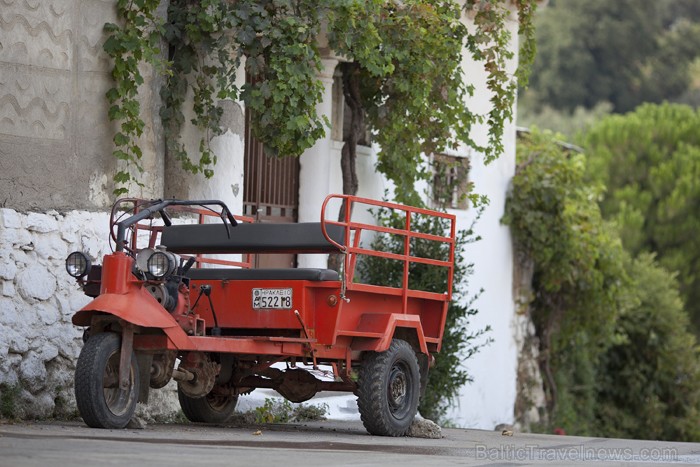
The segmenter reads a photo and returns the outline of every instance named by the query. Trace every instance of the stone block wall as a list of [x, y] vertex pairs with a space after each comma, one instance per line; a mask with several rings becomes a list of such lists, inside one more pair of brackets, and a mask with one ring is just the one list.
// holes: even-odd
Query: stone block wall
[[[77, 414], [73, 389], [74, 370], [82, 345], [83, 328], [72, 325], [71, 316], [91, 300], [65, 271], [65, 258], [70, 252], [79, 250], [88, 254], [95, 265], [101, 263], [103, 256], [111, 251], [107, 239], [110, 215], [103, 212], [71, 211], [64, 213], [53, 211], [46, 213], [20, 212], [3, 207], [0, 211], [0, 395], [4, 392], [13, 393], [14, 418], [72, 417]], [[175, 384], [171, 383], [163, 389], [151, 391], [148, 405], [139, 405], [137, 414], [147, 420], [166, 420], [175, 416], [179, 410]]]
[[77, 250], [85, 251], [94, 260], [100, 260], [108, 250], [106, 239], [109, 218], [106, 213], [72, 211], [62, 214], [52, 210], [47, 213], [22, 213], [4, 207], [0, 212], [0, 384], [7, 390], [11, 388], [19, 390], [16, 417], [39, 418], [70, 415], [75, 412], [73, 392], [73, 372], [76, 360], [82, 346], [82, 330], [71, 323], [71, 315], [89, 301], [65, 270], [64, 261], [68, 253]]

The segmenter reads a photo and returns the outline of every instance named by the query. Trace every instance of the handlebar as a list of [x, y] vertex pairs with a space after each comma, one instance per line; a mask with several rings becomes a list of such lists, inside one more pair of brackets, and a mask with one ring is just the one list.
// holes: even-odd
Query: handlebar
[[238, 223], [225, 203], [219, 200], [181, 200], [171, 199], [169, 200], [164, 200], [145, 208], [128, 218], [122, 221], [117, 224], [116, 251], [123, 251], [126, 241], [126, 229], [142, 220], [149, 218], [156, 212], [160, 214], [163, 221], [166, 226], [170, 226], [172, 223], [170, 217], [165, 210], [168, 206], [188, 206], [197, 205], [201, 206], [214, 205], [222, 207], [220, 215], [227, 232], [227, 236], [230, 236], [229, 227], [226, 222], [227, 217], [232, 227], [236, 227]]

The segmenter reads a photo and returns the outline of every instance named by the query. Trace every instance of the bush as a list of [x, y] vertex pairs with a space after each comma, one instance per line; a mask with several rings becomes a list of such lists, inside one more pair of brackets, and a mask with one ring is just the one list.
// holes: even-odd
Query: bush
[[550, 424], [569, 431], [575, 426], [583, 435], [594, 422], [592, 404], [595, 380], [591, 375], [594, 371], [586, 366], [593, 365], [611, 337], [620, 305], [620, 288], [626, 280], [623, 265], [624, 252], [614, 230], [602, 220], [600, 211], [595, 202], [597, 191], [584, 183], [585, 157], [560, 144], [556, 134], [534, 132], [519, 139], [517, 169], [508, 198], [503, 222], [510, 225], [517, 249], [532, 260], [534, 265], [531, 314], [540, 344], [540, 362]]
[[[492, 341], [485, 336], [491, 329], [469, 330], [469, 319], [479, 311], [473, 305], [481, 292], [468, 296], [468, 278], [473, 272], [473, 265], [467, 263], [462, 255], [465, 245], [478, 240], [471, 229], [458, 232], [455, 248], [455, 265], [453, 283], [453, 301], [449, 304], [441, 350], [436, 357], [435, 365], [430, 369], [426, 392], [420, 401], [419, 410], [422, 415], [441, 424], [449, 424], [444, 415], [457, 397], [460, 387], [473, 380], [463, 366], [465, 361]], [[403, 266], [401, 262], [372, 256], [364, 256], [358, 263], [357, 270], [362, 282], [401, 287]], [[409, 270], [409, 288], [442, 293], [447, 289], [447, 276], [445, 268], [413, 263]], [[449, 252], [447, 245], [437, 242], [412, 238], [411, 249], [413, 255], [448, 260]], [[449, 227], [444, 219], [438, 217], [416, 216], [411, 219], [413, 230], [442, 236]], [[371, 247], [376, 250], [403, 254], [404, 248], [403, 237], [392, 235], [377, 235]], [[404, 220], [395, 213], [387, 210], [379, 210], [375, 215], [379, 224], [389, 227], [403, 228]]]
[[667, 270], [677, 272], [681, 295], [697, 336], [700, 336], [700, 197], [698, 178], [700, 172], [700, 111], [687, 106], [672, 104], [654, 105], [646, 104], [625, 115], [615, 115], [604, 118], [589, 130], [582, 141], [588, 154], [587, 177], [596, 183], [605, 184], [607, 188], [601, 195], [599, 202], [604, 217], [617, 223], [624, 246], [634, 257], [644, 252], [655, 253], [656, 260]]
[[622, 247], [616, 226], [604, 221], [596, 201], [603, 187], [592, 188], [583, 177], [587, 161], [584, 155], [572, 152], [558, 143], [556, 135], [534, 132], [521, 140], [518, 149], [519, 164], [508, 199], [504, 221], [510, 224], [517, 248], [534, 261], [532, 316], [540, 342], [541, 366], [548, 405], [548, 429], [561, 428], [568, 434], [690, 441], [700, 440], [700, 431], [697, 421], [700, 414], [700, 367], [696, 339], [690, 332], [675, 278], [657, 264], [650, 254], [642, 254], [635, 260]]
[[324, 420], [329, 408], [325, 403], [316, 405], [312, 404], [293, 404], [287, 400], [283, 400], [270, 398], [266, 398], [263, 405], [255, 408], [252, 412], [254, 419], [254, 423], [258, 424], [281, 423], [289, 423], [309, 421]]
[[628, 271], [633, 280], [629, 292], [631, 307], [623, 311], [616, 324], [615, 342], [602, 356], [599, 371], [601, 377], [598, 398], [597, 418], [600, 436], [692, 441], [700, 441], [700, 363], [697, 343], [693, 334], [689, 332], [689, 319], [683, 308], [675, 278], [655, 263], [653, 255], [643, 254], [628, 263]]

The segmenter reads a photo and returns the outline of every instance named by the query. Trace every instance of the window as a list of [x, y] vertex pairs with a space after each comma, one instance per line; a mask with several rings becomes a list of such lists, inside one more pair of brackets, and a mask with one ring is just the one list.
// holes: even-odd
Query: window
[[468, 181], [469, 167], [469, 159], [465, 157], [458, 157], [441, 154], [433, 154], [433, 172], [432, 195], [433, 202], [437, 208], [467, 209], [468, 203], [467, 195], [471, 190], [472, 184]]

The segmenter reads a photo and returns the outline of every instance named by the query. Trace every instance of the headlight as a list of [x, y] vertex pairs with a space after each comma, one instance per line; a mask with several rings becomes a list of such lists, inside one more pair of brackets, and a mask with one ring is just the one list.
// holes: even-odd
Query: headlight
[[67, 273], [75, 278], [79, 278], [85, 276], [88, 272], [90, 268], [91, 264], [90, 260], [85, 253], [78, 251], [70, 253], [66, 259], [65, 265]]
[[163, 251], [156, 251], [147, 259], [147, 264], [148, 272], [156, 278], [159, 279], [165, 277], [165, 276], [174, 272], [177, 265], [174, 257], [171, 253]]
[[149, 272], [148, 267], [148, 261], [155, 251], [155, 250], [150, 248], [146, 248], [139, 251], [136, 256], [135, 261], [136, 267], [142, 272], [147, 273]]

